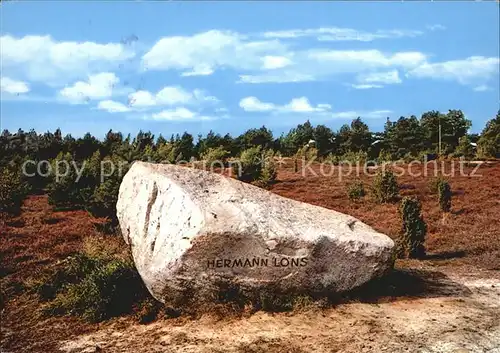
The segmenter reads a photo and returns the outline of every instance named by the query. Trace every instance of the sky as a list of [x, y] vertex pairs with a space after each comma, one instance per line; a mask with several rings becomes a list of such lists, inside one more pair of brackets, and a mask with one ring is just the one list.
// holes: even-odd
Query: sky
[[388, 2], [266, 2], [223, 1], [219, 2], [74, 1], [34, 2], [15, 1], [1, 3], [1, 128], [13, 131], [34, 129], [39, 132], [61, 128], [62, 132], [80, 137], [88, 131], [101, 139], [109, 129], [134, 134], [141, 129], [168, 136], [173, 133], [206, 134], [209, 130], [236, 135], [248, 129], [265, 125], [277, 136], [309, 118], [312, 124], [323, 124], [335, 130], [359, 116], [375, 131], [381, 131], [388, 116], [393, 121], [402, 116], [419, 115], [430, 110], [461, 109], [472, 122], [471, 132], [480, 132], [499, 109], [499, 5], [494, 2]]

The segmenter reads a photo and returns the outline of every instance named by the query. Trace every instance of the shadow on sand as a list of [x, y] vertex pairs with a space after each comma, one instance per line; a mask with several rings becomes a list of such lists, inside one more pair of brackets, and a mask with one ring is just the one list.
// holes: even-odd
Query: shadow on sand
[[443, 252], [432, 254], [426, 254], [424, 258], [426, 260], [445, 260], [457, 258], [462, 258], [466, 256], [466, 252], [464, 251], [445, 251], [447, 252]]
[[342, 296], [342, 302], [357, 301], [367, 303], [373, 303], [388, 302], [416, 298], [448, 297], [459, 296], [467, 296], [472, 293], [467, 287], [459, 283], [453, 281], [447, 276], [441, 272], [424, 270], [404, 270], [396, 269], [383, 277], [372, 281]]

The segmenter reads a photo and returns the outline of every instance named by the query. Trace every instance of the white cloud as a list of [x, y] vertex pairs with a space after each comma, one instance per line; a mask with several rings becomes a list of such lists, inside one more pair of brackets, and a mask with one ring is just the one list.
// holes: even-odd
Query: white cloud
[[191, 92], [185, 90], [181, 87], [177, 86], [166, 86], [154, 95], [148, 91], [141, 90], [130, 94], [128, 98], [130, 106], [140, 108], [159, 106], [168, 106], [188, 104], [216, 103], [220, 102], [216, 97], [207, 95], [203, 90], [196, 89]]
[[282, 42], [281, 38], [293, 38], [318, 34], [329, 35], [357, 36], [363, 40], [368, 40], [372, 38], [412, 36], [419, 35], [417, 31], [390, 30], [372, 33], [368, 39], [367, 33], [351, 30], [340, 31], [326, 28], [312, 30], [269, 32], [259, 35], [260, 39], [235, 32], [228, 31], [212, 30], [188, 36], [176, 36], [160, 38], [150, 50], [143, 55], [142, 60], [143, 70], [179, 70], [181, 76], [192, 76], [209, 75], [220, 69], [231, 68], [239, 73], [239, 83], [285, 83], [311, 81], [329, 78], [334, 75], [350, 73], [363, 73], [376, 70], [412, 69], [426, 62], [426, 55], [416, 51], [387, 53], [376, 50], [331, 50], [320, 48], [299, 49], [289, 43]]
[[409, 68], [415, 67], [426, 61], [426, 57], [423, 53], [417, 52], [399, 52], [392, 54], [385, 54], [378, 50], [312, 50], [308, 55], [310, 59], [320, 64], [334, 64], [337, 72], [355, 72], [370, 68], [380, 68], [394, 66]]
[[295, 98], [290, 101], [290, 103], [285, 106], [285, 110], [289, 110], [293, 112], [298, 112], [302, 113], [309, 112], [318, 112], [328, 110], [332, 107], [331, 106], [327, 104], [321, 104], [315, 107], [311, 107], [309, 100], [305, 97], [301, 97], [299, 98]]
[[[148, 91], [142, 90], [128, 94], [128, 101], [127, 103], [106, 99], [99, 102], [97, 109], [113, 113], [121, 113], [130, 112], [134, 114], [138, 117], [137, 113], [144, 113], [140, 117], [147, 120], [180, 121], [201, 121], [227, 118], [227, 109], [219, 105], [220, 101], [216, 97], [208, 95], [205, 91], [198, 89], [191, 91], [187, 91], [179, 86], [166, 86], [155, 94]], [[203, 111], [210, 111], [214, 113], [214, 116], [204, 115]], [[198, 111], [189, 110], [188, 106], [196, 106]], [[159, 111], [158, 109], [164, 107], [170, 108]]]
[[381, 88], [386, 84], [398, 84], [403, 81], [400, 79], [398, 70], [389, 70], [391, 71], [376, 72], [372, 72], [360, 74], [357, 75], [356, 79], [358, 83], [349, 85], [353, 87], [351, 88], [365, 90], [363, 89]]
[[351, 87], [355, 89], [360, 89], [362, 90], [366, 89], [379, 88], [383, 88], [384, 86], [376, 84], [352, 84]]
[[50, 36], [31, 35], [22, 37], [14, 37], [10, 35], [2, 35], [0, 39], [0, 44], [2, 48], [2, 61], [4, 74], [14, 72], [29, 80], [50, 83], [64, 84], [69, 79], [80, 79], [94, 73], [101, 72], [135, 56], [133, 50], [118, 43], [112, 43], [102, 44], [93, 42], [57, 41]]
[[392, 112], [391, 110], [376, 110], [372, 111], [349, 111], [335, 112], [331, 114], [332, 117], [338, 119], [354, 119], [358, 117], [360, 117], [366, 119], [379, 119], [388, 117]]
[[315, 37], [320, 41], [358, 41], [367, 42], [379, 39], [394, 39], [406, 37], [416, 37], [424, 34], [424, 32], [416, 30], [404, 30], [400, 29], [390, 30], [378, 30], [374, 32], [367, 32], [349, 28], [329, 27], [322, 27], [324, 28], [304, 29], [298, 29], [264, 32], [262, 35], [266, 38], [272, 38], [287, 39], [305, 37]]
[[367, 77], [358, 84], [367, 84], [366, 80], [377, 80], [381, 83], [396, 83], [400, 81], [398, 69], [412, 69], [426, 62], [426, 55], [419, 52], [404, 52], [386, 53], [376, 50], [337, 50], [312, 49], [294, 53], [294, 63], [293, 68], [286, 68], [282, 70], [265, 70], [259, 73], [240, 75], [239, 83], [282, 83], [315, 81], [329, 78], [336, 75], [353, 74], [358, 74], [361, 79]]
[[306, 97], [294, 98], [288, 104], [282, 105], [278, 105], [273, 103], [261, 102], [258, 98], [251, 96], [242, 99], [239, 104], [244, 111], [253, 112], [268, 113], [272, 115], [298, 113], [296, 114], [307, 113], [313, 118], [325, 121], [332, 119], [353, 119], [359, 117], [370, 119], [376, 119], [385, 118], [391, 114], [392, 110], [376, 110], [368, 111], [364, 110], [358, 111], [345, 111], [333, 112], [331, 104], [319, 104], [315, 106], [312, 106]]
[[112, 113], [119, 113], [126, 112], [130, 111], [130, 108], [123, 104], [122, 103], [110, 100], [105, 100], [98, 103], [97, 109], [106, 111]]
[[426, 28], [427, 29], [431, 31], [445, 30], [446, 28], [446, 27], [440, 24], [435, 24], [433, 25], [427, 25]]
[[288, 104], [282, 105], [278, 105], [271, 103], [262, 102], [257, 98], [252, 96], [241, 99], [239, 105], [243, 110], [250, 112], [262, 112], [285, 113], [285, 112], [292, 113], [302, 113], [325, 112], [331, 109], [331, 106], [328, 104], [319, 104], [315, 107], [310, 104], [309, 100], [305, 97], [293, 98]]
[[174, 109], [167, 109], [157, 113], [145, 117], [145, 119], [149, 119], [161, 121], [204, 121], [215, 120], [219, 117], [201, 115], [188, 109], [184, 107], [179, 107]]
[[102, 99], [111, 97], [113, 94], [113, 89], [119, 82], [119, 80], [114, 73], [106, 72], [93, 75], [89, 75], [87, 82], [79, 81], [70, 86], [59, 91], [59, 97], [72, 103], [84, 103], [90, 100]]
[[228, 109], [224, 107], [219, 107], [221, 108], [216, 108], [215, 111], [217, 113], [228, 113], [229, 111]]
[[229, 31], [212, 30], [189, 36], [179, 36], [165, 37], [156, 42], [152, 48], [142, 57], [143, 68], [150, 70], [166, 70], [171, 69], [184, 70], [189, 69], [193, 71], [184, 72], [184, 76], [211, 72], [220, 67], [228, 67], [244, 69], [258, 68], [262, 64], [260, 57], [266, 55], [270, 52], [284, 52], [286, 47], [277, 41], [248, 41], [245, 35]]
[[261, 112], [272, 111], [276, 109], [277, 108], [275, 104], [269, 103], [265, 103], [261, 102], [258, 98], [252, 96], [250, 97], [246, 97], [240, 100], [239, 106], [244, 110], [246, 111], [253, 112]]
[[268, 73], [253, 75], [240, 75], [238, 83], [260, 84], [263, 83], [285, 83], [304, 82], [313, 81], [317, 79], [312, 75], [293, 72], [281, 72], [279, 73], [274, 73], [268, 74]]
[[289, 58], [281, 56], [266, 56], [262, 58], [263, 62], [263, 68], [266, 69], [277, 69], [285, 67], [291, 65], [292, 62]]
[[141, 90], [133, 93], [129, 94], [128, 100], [128, 104], [131, 106], [136, 107], [147, 107], [154, 106], [157, 104], [156, 99], [156, 97], [148, 91]]
[[193, 96], [197, 102], [204, 102], [211, 103], [215, 104], [220, 102], [220, 101], [217, 97], [208, 95], [206, 94], [207, 92], [203, 90], [199, 89], [196, 89], [192, 91]]
[[202, 64], [194, 67], [192, 71], [187, 71], [182, 73], [181, 76], [187, 77], [194, 76], [207, 76], [213, 74], [214, 72], [213, 68], [207, 65]]
[[392, 71], [379, 72], [375, 72], [364, 74], [359, 74], [357, 77], [357, 81], [361, 83], [370, 84], [397, 84], [402, 82], [399, 76], [398, 70], [390, 70]]
[[182, 104], [187, 103], [194, 99], [194, 94], [184, 90], [180, 87], [176, 86], [166, 86], [157, 93], [156, 96], [157, 103], [160, 105], [169, 105]]
[[196, 115], [197, 114], [193, 112], [186, 108], [182, 107], [171, 110], [164, 110], [158, 113], [152, 114], [152, 118], [156, 120], [182, 120], [191, 119], [195, 117]]
[[4, 92], [12, 94], [21, 94], [26, 93], [30, 91], [30, 87], [28, 83], [23, 81], [15, 80], [8, 77], [1, 77], [0, 80], [1, 92]]
[[484, 84], [484, 82], [499, 76], [499, 71], [500, 59], [493, 57], [473, 56], [465, 59], [446, 61], [445, 62], [431, 63], [426, 62], [408, 72], [407, 76], [421, 78], [429, 78], [447, 80], [453, 80], [465, 85], [472, 84]]
[[474, 89], [473, 90], [477, 92], [482, 92], [490, 90], [488, 89], [490, 88], [486, 85], [481, 85], [474, 87]]

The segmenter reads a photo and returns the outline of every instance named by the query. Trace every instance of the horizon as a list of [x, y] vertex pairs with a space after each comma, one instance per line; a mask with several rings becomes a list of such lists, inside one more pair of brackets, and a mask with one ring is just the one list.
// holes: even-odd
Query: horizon
[[314, 125], [323, 124], [335, 131], [359, 116], [373, 132], [383, 131], [387, 116], [394, 122], [401, 116], [415, 115], [419, 119], [424, 112], [433, 110], [447, 113], [449, 109], [462, 110], [473, 125], [468, 133], [479, 133], [499, 109], [499, 16], [495, 2], [463, 2], [311, 3], [307, 2], [229, 3], [170, 2], [70, 3], [3, 2], [1, 6], [2, 24], [2, 114], [1, 129], [46, 132], [60, 128], [63, 134], [81, 137], [88, 132], [101, 140], [110, 129], [134, 136], [141, 130], [165, 137], [185, 131], [195, 136], [212, 132], [236, 136], [251, 128], [267, 127], [275, 138], [308, 120]]

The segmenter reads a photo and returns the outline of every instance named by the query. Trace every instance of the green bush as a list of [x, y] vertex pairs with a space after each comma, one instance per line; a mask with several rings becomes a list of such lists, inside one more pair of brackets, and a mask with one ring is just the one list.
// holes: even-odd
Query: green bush
[[451, 201], [452, 195], [451, 188], [449, 184], [446, 180], [441, 180], [438, 185], [438, 192], [440, 209], [444, 212], [450, 212], [451, 208]]
[[470, 140], [467, 136], [463, 136], [459, 138], [459, 143], [455, 150], [453, 154], [453, 157], [463, 157], [468, 160], [470, 160], [474, 158], [476, 154], [476, 152], [474, 148], [471, 144]]
[[325, 159], [336, 165], [340, 164], [341, 163], [346, 163], [357, 164], [361, 165], [365, 164], [368, 159], [368, 155], [367, 152], [362, 152], [364, 151], [355, 152], [349, 151], [339, 156], [331, 153]]
[[439, 189], [439, 185], [446, 180], [441, 176], [436, 176], [438, 177], [433, 177], [428, 183], [428, 187], [430, 192], [434, 194], [437, 194]]
[[361, 165], [365, 163], [368, 159], [368, 154], [365, 152], [361, 151], [355, 152], [350, 151], [345, 153], [340, 157], [340, 162], [346, 162], [355, 164], [358, 163]]
[[409, 152], [405, 154], [404, 154], [402, 158], [399, 160], [401, 160], [405, 163], [410, 163], [415, 160], [419, 160], [419, 156], [417, 155], [413, 155], [413, 154]]
[[37, 292], [47, 299], [55, 298], [44, 309], [45, 314], [60, 315], [68, 314], [79, 316], [91, 322], [97, 322], [112, 317], [131, 312], [136, 304], [146, 299], [149, 295], [131, 260], [117, 258], [113, 259], [103, 259], [91, 258], [84, 254], [80, 254], [77, 261], [72, 261], [69, 266], [59, 270], [44, 284], [38, 287]]
[[177, 155], [177, 151], [174, 146], [173, 143], [163, 143], [165, 144], [160, 144], [157, 148], [157, 155], [156, 157], [158, 162], [163, 163], [174, 163], [176, 159]]
[[97, 262], [93, 271], [87, 273], [83, 279], [79, 282], [67, 285], [64, 291], [58, 294], [53, 302], [46, 309], [55, 314], [67, 314], [78, 315], [91, 322], [96, 322], [131, 311], [134, 303], [138, 302], [140, 294], [144, 293], [142, 280], [140, 278], [133, 265], [130, 261], [117, 260], [113, 260], [107, 263]]
[[34, 279], [28, 281], [26, 287], [32, 292], [36, 293], [41, 301], [48, 301], [43, 308], [44, 315], [72, 315], [81, 317], [88, 321], [95, 322], [123, 314], [139, 310], [144, 312], [140, 316], [152, 315], [151, 310], [142, 307], [146, 301], [155, 302], [147, 290], [134, 265], [126, 248], [114, 238], [104, 237], [90, 237], [84, 239], [83, 251], [67, 258], [42, 274], [35, 274]]
[[263, 151], [259, 145], [248, 149], [242, 152], [238, 163], [235, 164], [238, 174], [239, 180], [246, 182], [252, 183], [258, 186], [265, 187], [267, 186], [275, 180], [277, 175], [277, 169], [274, 160], [274, 152], [271, 150]]
[[378, 158], [377, 159], [378, 163], [381, 164], [384, 162], [391, 162], [393, 159], [393, 157], [389, 150], [382, 149], [379, 154]]
[[120, 181], [118, 178], [110, 178], [99, 184], [99, 185], [94, 191], [91, 198], [85, 207], [93, 216], [106, 218], [110, 221], [108, 225], [110, 232], [118, 223], [116, 215], [116, 204], [118, 200]]
[[96, 265], [96, 261], [82, 253], [78, 253], [74, 256], [70, 256], [46, 273], [42, 274], [31, 280], [27, 284], [28, 289], [37, 294], [42, 301], [53, 300], [60, 291], [68, 284], [75, 283], [80, 280], [88, 273], [94, 270]]
[[399, 195], [399, 187], [395, 176], [393, 172], [389, 170], [380, 170], [376, 175], [373, 182], [372, 187], [372, 193], [374, 198], [376, 202], [381, 203], [385, 203], [395, 201]]
[[74, 166], [74, 161], [69, 154], [59, 154], [57, 159], [52, 161], [53, 168], [60, 161], [64, 160], [71, 163], [68, 173], [57, 180], [54, 176], [49, 186], [49, 203], [58, 208], [84, 208], [96, 217], [105, 217], [110, 219], [112, 225], [116, 225], [116, 203], [118, 199], [119, 188], [123, 175], [126, 173], [128, 165], [125, 161], [117, 156], [105, 157], [103, 160], [98, 150], [88, 159], [77, 165], [78, 169], [82, 170], [81, 175], [78, 176]]
[[272, 150], [268, 150], [268, 151], [264, 153], [262, 172], [260, 179], [259, 179], [263, 184], [268, 185], [275, 181], [275, 180], [277, 176], [277, 170], [276, 165], [274, 159], [274, 154]]
[[[85, 180], [78, 179], [77, 173], [73, 165], [74, 161], [69, 153], [64, 154], [60, 153], [57, 158], [51, 161], [51, 167], [54, 172], [59, 162], [60, 164], [60, 172], [65, 173], [59, 176], [52, 175], [52, 180], [48, 188], [49, 193], [48, 198], [49, 204], [59, 208], [81, 208], [85, 201], [85, 192], [90, 186], [85, 184]], [[68, 170], [61, 168], [65, 160]], [[77, 166], [81, 169], [81, 164]]]
[[338, 165], [341, 160], [341, 157], [335, 154], [331, 153], [326, 156], [325, 160], [334, 164], [334, 165]]
[[238, 176], [239, 180], [246, 182], [252, 182], [257, 180], [261, 177], [262, 171], [262, 149], [259, 145], [245, 150], [242, 152], [239, 161], [239, 166], [237, 163], [238, 172]]
[[316, 160], [318, 156], [318, 150], [314, 147], [312, 147], [308, 145], [301, 147], [297, 152], [296, 157], [310, 161], [312, 160]]
[[119, 190], [122, 179], [129, 167], [129, 164], [116, 156], [107, 157], [103, 160], [102, 169], [102, 174], [99, 172], [95, 180], [95, 185], [93, 188], [91, 196], [86, 203], [86, 209], [93, 215], [97, 217], [105, 217], [109, 219], [112, 226], [113, 227], [117, 225], [116, 211], [116, 204], [118, 200]]
[[3, 212], [15, 214], [19, 214], [24, 199], [27, 193], [27, 187], [25, 183], [23, 183], [21, 173], [12, 167], [4, 167], [0, 173], [0, 212]]
[[482, 159], [496, 158], [500, 158], [500, 109], [494, 118], [488, 121], [485, 126], [477, 143], [478, 150], [478, 154]]
[[418, 258], [425, 255], [425, 247], [424, 245], [427, 227], [421, 214], [421, 205], [418, 199], [409, 197], [404, 197], [399, 208], [402, 224], [401, 237], [398, 246], [398, 252], [400, 257]]
[[216, 148], [209, 148], [206, 152], [202, 154], [201, 159], [205, 161], [210, 165], [215, 162], [225, 164], [230, 152], [224, 149], [223, 146], [220, 146]]
[[353, 201], [359, 200], [360, 198], [364, 197], [366, 193], [365, 194], [364, 184], [359, 180], [358, 180], [347, 185], [347, 194], [350, 200]]

